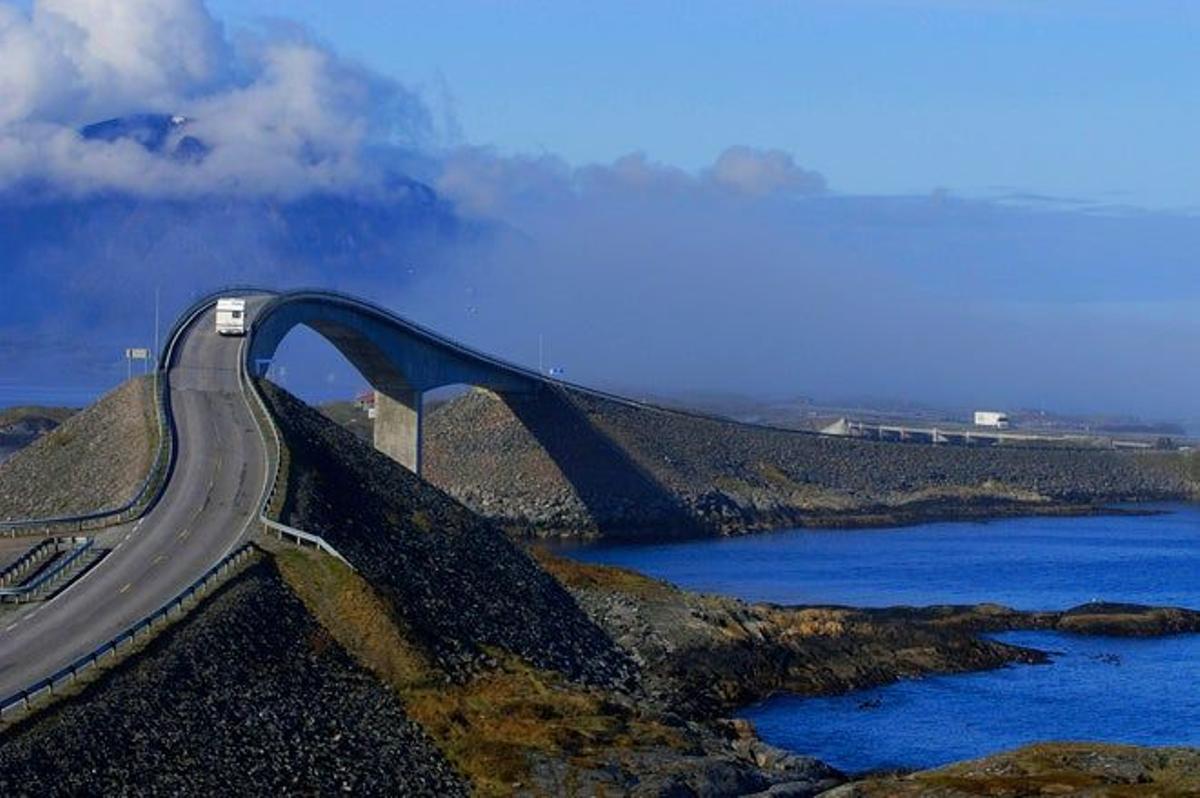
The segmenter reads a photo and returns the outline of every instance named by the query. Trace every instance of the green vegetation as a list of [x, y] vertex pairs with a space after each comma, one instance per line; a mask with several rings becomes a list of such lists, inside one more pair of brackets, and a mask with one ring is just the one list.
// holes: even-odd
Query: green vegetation
[[[600, 690], [569, 683], [557, 674], [535, 669], [513, 656], [497, 650], [488, 650], [497, 665], [462, 684], [450, 682], [411, 639], [387, 601], [345, 563], [304, 550], [288, 549], [276, 554], [283, 577], [329, 633], [356, 658], [396, 691], [410, 717], [422, 726], [451, 762], [474, 783], [478, 795], [509, 795], [517, 784], [528, 784], [531, 759], [538, 756], [564, 760], [581, 767], [596, 766], [614, 750], [683, 745], [676, 732]], [[327, 645], [327, 641], [316, 639], [314, 646]]]
[[636, 571], [616, 567], [584, 563], [557, 556], [542, 548], [532, 548], [531, 553], [539, 565], [570, 590], [606, 590], [643, 598], [657, 597], [661, 598], [679, 594], [679, 590], [667, 582], [652, 579]]

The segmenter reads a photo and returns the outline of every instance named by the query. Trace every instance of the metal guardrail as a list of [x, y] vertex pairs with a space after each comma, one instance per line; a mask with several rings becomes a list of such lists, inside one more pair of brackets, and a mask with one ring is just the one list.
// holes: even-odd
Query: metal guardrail
[[5, 587], [21, 577], [29, 570], [36, 566], [46, 554], [58, 551], [59, 540], [54, 537], [41, 541], [6, 567], [0, 573], [0, 587]]
[[[190, 585], [161, 607], [108, 641], [45, 678], [10, 696], [0, 699], [0, 723], [13, 714], [30, 709], [34, 703], [74, 683], [81, 674], [118, 655], [139, 640], [147, 638], [158, 628], [186, 613], [188, 600], [194, 607], [199, 598], [229, 578], [235, 570], [259, 552], [252, 543], [246, 543], [221, 559]], [[299, 545], [306, 543], [349, 564], [338, 552], [321, 537], [277, 522], [268, 516], [268, 510], [279, 489], [279, 458], [283, 449], [279, 433], [261, 395], [244, 368], [244, 350], [247, 343], [243, 340], [239, 358], [239, 381], [244, 400], [253, 416], [267, 456], [267, 473], [257, 515], [258, 522], [284, 539], [292, 539]], [[168, 373], [179, 336], [220, 296], [233, 292], [272, 293], [251, 287], [226, 287], [220, 291], [198, 299], [180, 317], [169, 334], [170, 345], [161, 356], [156, 378]], [[161, 407], [163, 428], [170, 433], [160, 439], [170, 439], [170, 464], [175, 456], [175, 430], [169, 402], [169, 391], [165, 390], [166, 398]], [[49, 573], [40, 575], [35, 583], [39, 586], [83, 555], [93, 545], [90, 539]], [[265, 427], [270, 428], [274, 444], [273, 449], [268, 442]], [[162, 476], [164, 488], [170, 472], [169, 467]]]
[[[282, 440], [278, 429], [257, 386], [247, 372], [244, 351], [247, 344], [243, 341], [239, 358], [239, 379], [244, 399], [254, 418], [264, 450], [267, 454], [267, 473], [264, 485], [264, 493], [258, 516], [259, 523], [282, 540], [290, 540], [301, 546], [306, 543], [340, 560], [353, 570], [352, 565], [331, 545], [320, 536], [284, 524], [270, 517], [270, 508], [280, 489], [280, 463], [283, 451]], [[266, 427], [270, 430], [272, 441], [267, 440]]]
[[56, 546], [64, 540], [69, 540], [76, 545], [69, 555], [56, 562], [30, 582], [16, 587], [0, 587], [0, 602], [4, 602], [10, 599], [19, 602], [30, 599], [36, 593], [56, 578], [93, 548], [93, 538], [72, 538], [55, 541]]
[[242, 566], [259, 554], [254, 544], [246, 543], [216, 563], [201, 576], [160, 608], [129, 627], [108, 641], [73, 661], [49, 676], [34, 683], [28, 687], [0, 700], [0, 721], [20, 711], [28, 710], [41, 699], [74, 684], [80, 675], [108, 661], [113, 661], [140, 640], [148, 639], [151, 634], [172, 620], [178, 619], [197, 604], [200, 598], [226, 581]]

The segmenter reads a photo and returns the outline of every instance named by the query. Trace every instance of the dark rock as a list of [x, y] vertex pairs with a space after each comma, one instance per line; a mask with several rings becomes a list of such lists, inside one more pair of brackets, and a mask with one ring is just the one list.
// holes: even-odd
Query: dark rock
[[5, 733], [0, 740], [0, 795], [17, 795], [324, 795], [345, 792], [367, 795], [467, 795], [466, 786], [420, 729], [410, 722], [393, 694], [353, 661], [310, 616], [268, 561], [251, 567], [206, 600], [194, 614], [153, 641], [149, 647], [73, 697]]
[[449, 672], [461, 677], [486, 662], [485, 648], [493, 646], [518, 655], [539, 668], [557, 671], [577, 680], [608, 686], [631, 685], [637, 670], [627, 656], [581, 611], [570, 594], [492, 524], [278, 388], [268, 384], [265, 389], [291, 455], [287, 500], [282, 513], [283, 522], [321, 535], [390, 600], [405, 626]]

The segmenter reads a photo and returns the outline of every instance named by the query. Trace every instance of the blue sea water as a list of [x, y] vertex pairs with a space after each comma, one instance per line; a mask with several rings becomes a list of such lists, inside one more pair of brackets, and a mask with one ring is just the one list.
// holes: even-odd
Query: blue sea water
[[[823, 532], [793, 531], [742, 538], [646, 546], [593, 545], [569, 550], [575, 559], [630, 567], [690, 589], [782, 604], [915, 605], [993, 601], [1024, 609], [1064, 609], [1093, 599], [1200, 608], [1200, 508], [1173, 505], [1160, 515], [1001, 520], [987, 523], [941, 523], [885, 530]], [[991, 753], [1034, 741], [1074, 739], [1149, 744], [1200, 745], [1200, 636], [1184, 635], [1149, 640], [1082, 637], [1043, 632], [1013, 632], [997, 638], [1054, 653], [1052, 664], [922, 679], [837, 697], [809, 699], [781, 695], [746, 709], [742, 715], [754, 722], [765, 740], [797, 752], [814, 755], [850, 772], [882, 768], [923, 768]]]

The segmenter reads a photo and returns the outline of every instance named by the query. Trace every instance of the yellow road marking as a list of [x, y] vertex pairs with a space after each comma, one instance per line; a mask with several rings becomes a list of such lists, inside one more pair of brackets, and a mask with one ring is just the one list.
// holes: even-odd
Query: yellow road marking
[[132, 587], [132, 583], [128, 583], [122, 587], [119, 591], [120, 595], [126, 592]]
[[161, 555], [156, 556], [152, 562], [152, 564], [156, 564], [160, 562], [164, 559], [165, 559], [165, 555], [163, 554], [159, 554]]
[[179, 533], [177, 537], [180, 539], [186, 538], [190, 533], [190, 529], [185, 529]]

